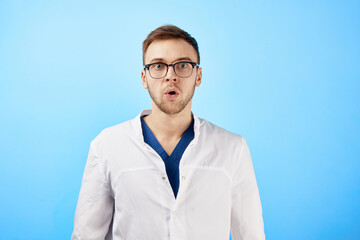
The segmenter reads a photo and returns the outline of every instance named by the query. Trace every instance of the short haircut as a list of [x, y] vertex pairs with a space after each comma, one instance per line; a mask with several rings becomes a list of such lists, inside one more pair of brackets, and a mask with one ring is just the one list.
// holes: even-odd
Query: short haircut
[[145, 55], [147, 50], [151, 43], [157, 40], [182, 39], [192, 45], [195, 50], [197, 54], [198, 62], [196, 63], [200, 64], [200, 57], [198, 45], [196, 40], [190, 34], [176, 26], [172, 25], [166, 25], [159, 27], [151, 32], [144, 41], [143, 44], [143, 64], [145, 64]]

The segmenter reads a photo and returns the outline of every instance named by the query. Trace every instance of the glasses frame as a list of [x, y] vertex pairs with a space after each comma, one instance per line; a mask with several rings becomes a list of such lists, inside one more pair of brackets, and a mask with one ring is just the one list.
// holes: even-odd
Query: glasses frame
[[[201, 66], [197, 63], [189, 61], [181, 61], [172, 64], [168, 64], [161, 62], [157, 62], [145, 65], [143, 67], [144, 70], [148, 70], [151, 77], [155, 79], [159, 79], [163, 78], [167, 75], [169, 68], [169, 66], [172, 66], [175, 74], [179, 77], [182, 78], [186, 78], [186, 77], [182, 77], [177, 74], [175, 69], [175, 65], [183, 63], [187, 63], [192, 65], [192, 70], [189, 76], [186, 76], [189, 77], [192, 75], [194, 67], [199, 67]], [[166, 66], [166, 70], [165, 74], [161, 77], [158, 77], [156, 78], [151, 75], [149, 68], [153, 65], [155, 65], [156, 64], [164, 64]]]

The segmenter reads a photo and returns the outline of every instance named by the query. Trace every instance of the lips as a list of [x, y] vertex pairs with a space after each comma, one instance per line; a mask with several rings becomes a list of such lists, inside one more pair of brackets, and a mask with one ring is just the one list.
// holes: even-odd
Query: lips
[[174, 88], [170, 88], [166, 90], [165, 94], [171, 94], [172, 95], [178, 93], [178, 91]]
[[179, 94], [179, 93], [177, 89], [171, 88], [172, 89], [167, 89], [165, 93], [165, 96], [169, 99], [175, 99]]
[[178, 94], [178, 91], [175, 89], [168, 89], [165, 93], [166, 95], [170, 94], [168, 95], [174, 95]]

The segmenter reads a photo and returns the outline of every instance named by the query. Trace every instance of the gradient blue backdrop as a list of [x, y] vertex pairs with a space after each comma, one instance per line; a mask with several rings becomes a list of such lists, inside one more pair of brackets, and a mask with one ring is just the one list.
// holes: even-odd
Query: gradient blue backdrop
[[151, 107], [149, 95], [141, 86], [140, 72], [142, 65], [141, 43], [150, 31], [163, 24], [174, 24], [188, 31], [199, 41], [204, 83], [195, 92], [193, 111], [199, 116], [236, 133], [241, 134], [247, 139], [252, 155], [263, 207], [266, 239], [360, 239], [360, 58], [360, 1], [138, 1], [134, 3], [118, 1], [0, 1], [0, 154], [1, 162], [0, 239], [69, 239], [73, 228], [73, 218], [90, 141], [103, 129], [135, 117], [143, 109]]

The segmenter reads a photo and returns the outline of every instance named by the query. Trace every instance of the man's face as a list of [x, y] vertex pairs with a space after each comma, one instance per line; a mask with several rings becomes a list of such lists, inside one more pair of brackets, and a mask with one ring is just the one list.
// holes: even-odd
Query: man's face
[[[148, 90], [153, 102], [153, 108], [157, 107], [161, 111], [167, 114], [175, 114], [179, 113], [185, 109], [189, 109], [191, 112], [191, 103], [195, 88], [201, 84], [202, 73], [201, 69], [195, 66], [190, 76], [185, 78], [180, 77], [175, 74], [173, 67], [169, 66], [167, 74], [162, 78], [158, 79], [152, 78], [148, 70], [142, 70], [141, 74], [143, 87]], [[145, 65], [148, 64], [162, 62], [160, 63], [172, 64], [183, 61], [197, 62], [197, 55], [195, 49], [183, 39], [173, 39], [169, 40], [157, 40], [150, 44], [145, 55]]]

